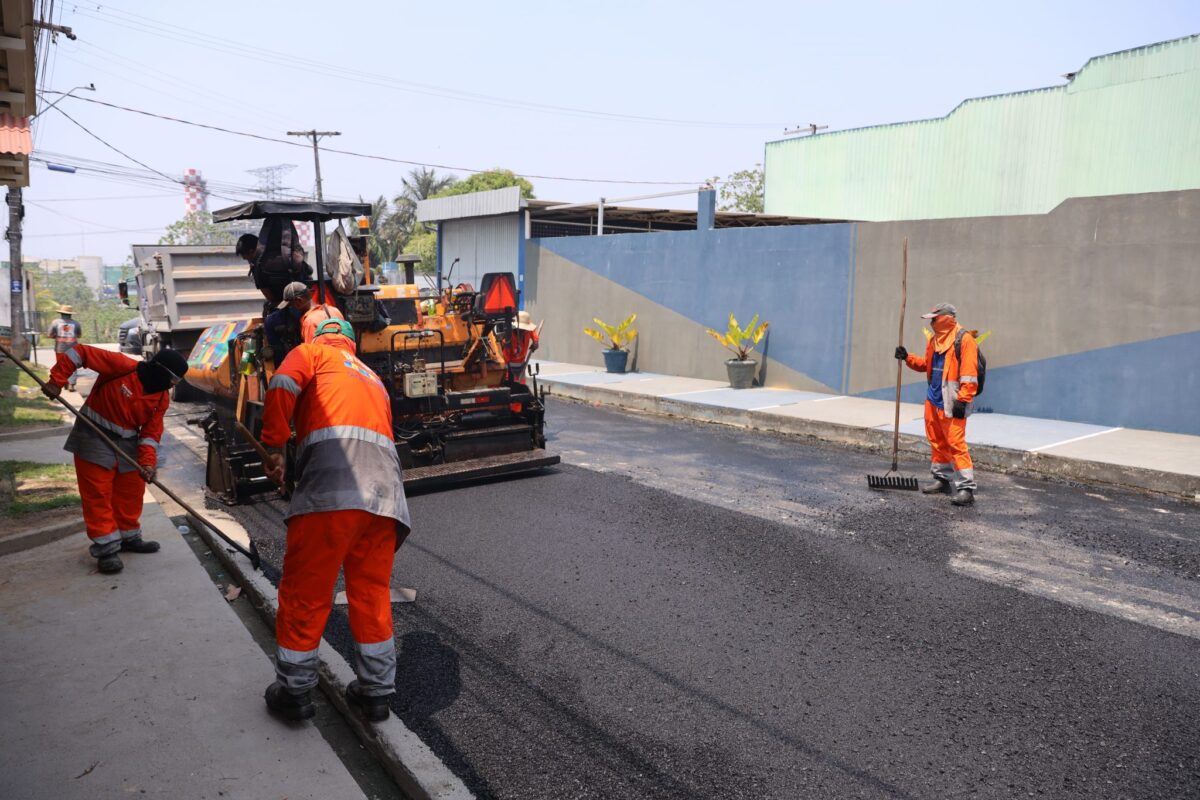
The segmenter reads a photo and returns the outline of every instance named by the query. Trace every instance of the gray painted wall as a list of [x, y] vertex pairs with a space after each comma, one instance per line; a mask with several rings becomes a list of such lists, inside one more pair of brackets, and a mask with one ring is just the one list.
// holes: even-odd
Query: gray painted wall
[[[536, 240], [526, 243], [526, 308], [545, 322], [540, 357], [601, 366], [600, 348], [580, 331], [595, 315], [611, 323], [636, 310], [641, 334], [635, 353], [637, 370], [722, 380], [724, 351], [702, 331], [722, 325], [727, 310], [763, 311], [773, 324], [764, 359], [767, 385], [887, 398], [894, 392], [902, 238], [909, 237], [908, 307], [904, 339], [908, 349], [924, 349], [921, 313], [942, 300], [957, 304], [963, 324], [993, 334], [983, 345], [989, 361], [988, 385], [980, 404], [1001, 413], [1200, 434], [1200, 217], [1200, 190], [1073, 199], [1046, 215], [975, 218], [744, 230], [732, 236], [710, 231]], [[922, 376], [906, 371], [905, 400], [921, 400]], [[838, 334], [837, 319], [843, 319], [848, 336]]]

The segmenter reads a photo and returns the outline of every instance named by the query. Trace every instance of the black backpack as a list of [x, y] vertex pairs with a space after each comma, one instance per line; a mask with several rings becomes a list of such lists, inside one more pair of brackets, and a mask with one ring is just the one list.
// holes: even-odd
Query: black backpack
[[[980, 396], [983, 392], [985, 383], [987, 366], [986, 359], [982, 350], [977, 346], [977, 354], [978, 368], [976, 397]], [[963, 329], [957, 333], [954, 344], [956, 359], [959, 362], [961, 370], [961, 341], [964, 335], [970, 331], [974, 337], [974, 332]]]

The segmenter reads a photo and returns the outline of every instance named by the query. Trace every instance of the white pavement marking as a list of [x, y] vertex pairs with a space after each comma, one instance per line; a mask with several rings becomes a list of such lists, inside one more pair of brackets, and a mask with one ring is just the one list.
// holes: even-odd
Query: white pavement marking
[[788, 404], [773, 404], [771, 405], [752, 407], [747, 410], [762, 410], [780, 407]]
[[833, 397], [828, 397], [810, 401], [815, 403], [818, 402], [825, 402], [833, 400], [846, 399], [847, 396], [831, 396]]
[[1029, 452], [1037, 452], [1051, 448], [1060, 446], [1122, 430], [1122, 427], [1116, 427], [1105, 430], [1096, 432], [1045, 445], [1029, 449]]

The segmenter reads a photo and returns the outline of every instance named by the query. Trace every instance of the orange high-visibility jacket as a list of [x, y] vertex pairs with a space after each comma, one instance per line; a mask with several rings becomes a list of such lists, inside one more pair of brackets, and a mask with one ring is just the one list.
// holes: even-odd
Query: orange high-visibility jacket
[[261, 440], [267, 447], [282, 448], [290, 436], [289, 421], [294, 418], [296, 441], [296, 465], [300, 476], [287, 516], [323, 511], [356, 509], [391, 518], [408, 527], [410, 520], [404, 493], [401, 468], [393, 440], [391, 400], [380, 378], [354, 355], [354, 341], [340, 335], [328, 334], [292, 350], [268, 383]]
[[345, 319], [337, 307], [331, 304], [321, 304], [314, 302], [313, 306], [301, 317], [301, 343], [311, 343], [315, 337], [316, 331], [320, 324], [330, 319]]
[[513, 329], [511, 340], [505, 352], [506, 360], [510, 366], [518, 367], [522, 366], [527, 362], [533, 346], [539, 342], [538, 332]]
[[[65, 386], [72, 373], [81, 368], [87, 368], [100, 374], [80, 412], [106, 432], [124, 450], [134, 456], [139, 464], [152, 468], [157, 462], [157, 452], [163, 431], [163, 417], [169, 405], [168, 391], [145, 393], [136, 371], [139, 362], [122, 354], [78, 343], [59, 355], [50, 375], [51, 382], [60, 387]], [[132, 467], [119, 460], [87, 424], [77, 420], [64, 448], [92, 463], [108, 468], [115, 466], [122, 472], [132, 471]]]
[[[978, 347], [972, 331], [967, 331], [962, 334], [961, 345], [962, 364], [960, 365], [953, 345], [948, 348], [943, 369], [942, 396], [945, 403], [955, 399], [964, 404], [971, 404], [978, 389]], [[921, 357], [910, 353], [905, 360], [906, 365], [915, 371], [926, 373], [927, 381], [932, 381], [932, 367], [936, 337], [931, 337], [928, 342], [925, 356]], [[946, 411], [948, 416], [951, 410], [947, 404]], [[958, 336], [960, 325], [956, 330], [954, 336]]]

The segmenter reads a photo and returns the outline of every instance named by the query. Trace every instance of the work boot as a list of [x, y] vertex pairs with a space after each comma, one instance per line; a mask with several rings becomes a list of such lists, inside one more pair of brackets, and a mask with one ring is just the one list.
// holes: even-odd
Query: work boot
[[954, 505], [961, 506], [968, 506], [974, 503], [973, 491], [969, 489], [959, 489], [952, 496], [951, 501]]
[[950, 494], [951, 491], [949, 482], [936, 477], [933, 481], [927, 483], [921, 487], [922, 494]]
[[316, 712], [309, 692], [305, 691], [299, 694], [290, 692], [279, 682], [274, 682], [266, 688], [264, 696], [267, 706], [272, 711], [290, 721], [302, 721], [314, 717]]
[[359, 683], [356, 679], [348, 685], [345, 694], [346, 699], [349, 704], [358, 708], [367, 720], [373, 722], [380, 722], [386, 720], [389, 715], [389, 700], [391, 695], [377, 696], [368, 696], [363, 693]]
[[121, 541], [120, 549], [126, 552], [145, 553], [154, 553], [160, 550], [160, 544], [155, 541], [146, 541], [140, 536], [129, 539], [125, 539]]
[[123, 563], [118, 553], [112, 553], [102, 556], [97, 559], [98, 572], [105, 574], [114, 574], [123, 570]]

